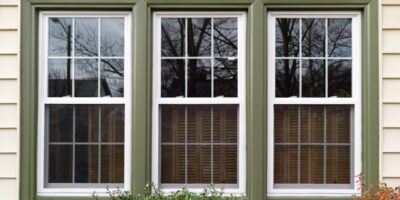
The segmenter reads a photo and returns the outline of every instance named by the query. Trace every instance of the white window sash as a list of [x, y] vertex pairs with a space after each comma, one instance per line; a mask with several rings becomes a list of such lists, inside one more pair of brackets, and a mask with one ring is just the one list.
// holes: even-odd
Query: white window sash
[[[246, 47], [245, 43], [246, 39], [246, 14], [243, 12], [155, 12], [153, 15], [153, 99], [152, 126], [152, 181], [156, 187], [160, 187], [165, 193], [170, 194], [177, 191], [183, 187], [187, 187], [189, 191], [200, 193], [208, 184], [161, 184], [161, 166], [160, 159], [161, 151], [160, 146], [161, 142], [160, 127], [159, 121], [160, 121], [159, 109], [160, 105], [174, 104], [185, 105], [205, 104], [207, 105], [230, 104], [238, 105], [238, 137], [237, 141], [238, 151], [238, 163], [237, 184], [215, 184], [219, 188], [224, 188], [224, 192], [228, 194], [241, 195], [245, 193], [246, 183], [246, 147], [245, 104], [245, 51]], [[176, 98], [161, 97], [161, 60], [165, 58], [161, 56], [161, 20], [163, 17], [176, 18], [204, 18], [233, 17], [238, 19], [238, 55], [236, 56], [238, 60], [238, 97], [217, 97], [195, 98], [188, 97]]]
[[[361, 174], [361, 138], [361, 60], [361, 13], [354, 11], [342, 11], [338, 12], [330, 11], [312, 12], [314, 11], [304, 12], [291, 11], [285, 12], [279, 12], [277, 11], [268, 13], [268, 73], [268, 130], [267, 155], [268, 159], [267, 176], [267, 196], [344, 196], [348, 197], [360, 193], [357, 188], [357, 175]], [[299, 188], [292, 187], [284, 188], [285, 184], [276, 184], [284, 187], [274, 188], [274, 105], [281, 105], [279, 104], [296, 105], [353, 105], [352, 139], [351, 164], [350, 174], [354, 174], [356, 177], [350, 177], [352, 186], [351, 188], [347, 188], [333, 184], [315, 184], [314, 186]], [[275, 24], [276, 18], [352, 18], [352, 97], [348, 98], [280, 98], [275, 97]], [[320, 57], [317, 59], [325, 59], [328, 57]], [[350, 59], [347, 56], [342, 59]], [[300, 57], [294, 57], [297, 58], [305, 59]], [[335, 58], [327, 58], [330, 59], [337, 59]], [[301, 184], [293, 184], [296, 185], [303, 185]]]
[[[38, 81], [39, 86], [38, 103], [39, 101], [38, 116], [37, 153], [37, 195], [42, 196], [79, 196], [86, 197], [91, 196], [95, 191], [98, 196], [107, 196], [106, 184], [98, 183], [93, 183], [83, 184], [79, 183], [74, 186], [74, 183], [58, 184], [61, 188], [53, 188], [45, 187], [46, 176], [47, 172], [46, 165], [47, 160], [45, 151], [46, 147], [45, 128], [45, 109], [46, 105], [57, 104], [89, 104], [93, 105], [106, 104], [124, 105], [124, 115], [125, 117], [124, 126], [125, 131], [124, 136], [124, 179], [123, 186], [119, 189], [129, 191], [131, 187], [131, 133], [131, 127], [130, 123], [131, 115], [131, 35], [131, 12], [84, 12], [52, 11], [39, 12], [39, 70]], [[74, 55], [67, 57], [48, 56], [48, 19], [51, 17], [68, 17], [72, 18], [91, 17], [97, 18], [112, 17], [117, 17], [124, 18], [124, 57], [112, 57], [116, 59], [120, 58], [124, 58], [124, 97], [109, 98], [105, 97], [47, 97], [48, 91], [48, 78], [47, 76], [48, 58], [75, 58]], [[110, 184], [110, 190], [117, 189], [116, 184]], [[91, 58], [102, 59], [107, 57], [96, 56]], [[100, 34], [98, 39], [100, 43]], [[83, 57], [75, 57], [79, 59]], [[83, 187], [75, 187], [79, 185]], [[72, 74], [74, 69], [72, 68]]]

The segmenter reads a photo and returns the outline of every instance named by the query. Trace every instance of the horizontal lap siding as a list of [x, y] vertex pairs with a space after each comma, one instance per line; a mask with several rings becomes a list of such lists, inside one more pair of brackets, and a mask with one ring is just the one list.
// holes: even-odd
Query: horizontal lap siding
[[382, 55], [381, 86], [382, 119], [381, 123], [382, 127], [381, 138], [381, 174], [382, 180], [391, 186], [400, 186], [400, 112], [400, 19], [400, 0], [382, 0], [381, 25], [382, 29], [381, 40]]
[[20, 19], [19, 8], [19, 0], [0, 0], [0, 199], [9, 200], [18, 200], [19, 196], [19, 60], [19, 23]]

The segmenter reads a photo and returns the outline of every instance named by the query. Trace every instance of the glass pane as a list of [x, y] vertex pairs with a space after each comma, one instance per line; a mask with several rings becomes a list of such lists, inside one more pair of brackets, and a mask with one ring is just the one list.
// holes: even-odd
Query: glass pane
[[47, 124], [48, 130], [49, 142], [72, 142], [73, 134], [73, 106], [71, 105], [47, 105], [46, 107], [48, 111], [48, 116], [46, 116], [46, 119], [48, 119]]
[[191, 106], [187, 106], [187, 142], [190, 143], [210, 143], [211, 141], [211, 133], [212, 129], [211, 125], [211, 106], [201, 105], [193, 105]]
[[298, 142], [299, 130], [299, 118], [300, 116], [299, 111], [300, 111], [298, 106], [296, 105], [292, 106], [288, 105], [275, 105], [274, 108], [274, 139], [275, 143], [293, 143]]
[[214, 60], [214, 96], [217, 97], [237, 97], [237, 93], [238, 87], [237, 89], [238, 82], [237, 73], [238, 75], [237, 63], [237, 59], [232, 60], [228, 59], [220, 58], [218, 58]]
[[292, 146], [290, 145], [275, 145], [274, 162], [274, 183], [277, 184], [281, 184], [298, 183], [298, 163], [299, 165], [298, 156], [297, 145]]
[[124, 145], [102, 145], [101, 148], [101, 183], [123, 183], [124, 181]]
[[123, 97], [124, 95], [124, 60], [122, 59], [101, 59], [101, 84], [100, 82], [101, 90], [101, 96], [104, 97], [104, 96], [111, 97]]
[[211, 83], [212, 79], [211, 74], [211, 60], [209, 59], [190, 59], [188, 65], [188, 89], [187, 87], [189, 97], [211, 97]]
[[328, 47], [329, 57], [351, 57], [352, 55], [352, 19], [348, 18], [338, 18], [334, 19], [328, 19], [328, 38], [329, 36]]
[[161, 148], [161, 183], [185, 183], [185, 149], [184, 145], [162, 145]]
[[338, 97], [351, 97], [352, 95], [352, 61], [350, 60], [329, 60], [329, 64], [328, 71], [329, 72], [328, 79], [328, 93], [329, 97], [335, 96]]
[[188, 29], [188, 36], [187, 40], [188, 46], [188, 55], [193, 57], [200, 56], [211, 56], [211, 18], [189, 18], [187, 19]]
[[48, 154], [49, 154], [48, 175], [48, 183], [71, 183], [72, 181], [72, 168], [73, 162], [72, 157], [72, 145], [49, 145]]
[[299, 64], [298, 60], [293, 60], [286, 59], [282, 60], [276, 60], [276, 70], [275, 75], [276, 83], [275, 87], [276, 97], [298, 97], [299, 95]]
[[276, 44], [276, 57], [297, 57], [299, 54], [299, 19], [285, 18], [280, 18], [276, 19], [276, 31], [275, 35], [276, 39], [275, 46]]
[[330, 143], [350, 143], [351, 130], [352, 124], [351, 111], [352, 113], [352, 106], [345, 105], [339, 106], [340, 105], [336, 105], [334, 106], [327, 106], [327, 142]]
[[350, 169], [351, 163], [350, 165], [351, 160], [350, 155], [350, 146], [328, 146], [327, 149], [327, 165], [326, 163], [327, 173], [326, 180], [328, 184], [350, 184], [350, 180], [351, 174]]
[[100, 31], [101, 38], [101, 42], [100, 46], [101, 52], [101, 56], [107, 56], [111, 57], [118, 56], [124, 56], [124, 19], [122, 18], [102, 18], [101, 21], [101, 33]]
[[96, 145], [76, 145], [75, 148], [75, 182], [78, 183], [98, 183], [99, 173], [99, 155], [98, 146]]
[[161, 37], [162, 41], [161, 48], [162, 56], [169, 57], [175, 57], [184, 56], [185, 54], [185, 19], [183, 18], [162, 18], [161, 23], [161, 29], [162, 35]]
[[238, 131], [238, 106], [236, 105], [220, 105], [216, 106], [213, 106], [213, 135], [214, 143], [237, 143]]
[[307, 106], [305, 105], [300, 107], [301, 109], [301, 142], [310, 142], [323, 143], [324, 141], [324, 119], [325, 115], [324, 110], [324, 106]]
[[75, 105], [75, 140], [78, 142], [97, 142], [99, 139], [99, 106], [95, 105]]
[[49, 50], [48, 55], [51, 56], [71, 56], [72, 50], [72, 19], [70, 18], [49, 18], [49, 25], [48, 29], [49, 33]]
[[301, 153], [300, 158], [301, 162], [300, 169], [300, 183], [307, 184], [323, 184], [324, 182], [324, 148], [321, 144], [321, 146], [301, 146]]
[[213, 26], [214, 30], [214, 53], [215, 57], [232, 57], [237, 56], [238, 28], [237, 18], [214, 18], [214, 22]]
[[211, 183], [211, 146], [207, 145], [188, 145], [188, 170], [187, 177], [188, 183], [204, 183], [208, 184]]
[[185, 106], [169, 105], [163, 105], [160, 107], [161, 117], [161, 132], [162, 142], [164, 143], [171, 142], [175, 142], [184, 143], [185, 141], [185, 129], [186, 131], [185, 122], [185, 115], [186, 117], [185, 110]]
[[302, 56], [305, 57], [324, 57], [325, 55], [325, 38], [326, 34], [325, 25], [325, 19], [311, 18], [307, 18], [309, 19], [302, 19]]
[[101, 114], [101, 141], [104, 142], [124, 142], [125, 124], [124, 119], [125, 121], [125, 116], [124, 105], [102, 105], [100, 110]]
[[71, 96], [72, 92], [72, 83], [71, 72], [72, 66], [71, 59], [49, 59], [48, 62], [48, 96], [51, 97], [60, 97]]
[[326, 96], [325, 91], [325, 61], [323, 60], [303, 60], [302, 67], [302, 97], [324, 97]]
[[161, 63], [161, 96], [164, 97], [184, 97], [185, 95], [185, 62], [182, 58], [178, 60], [162, 60]]
[[76, 60], [75, 61], [75, 97], [97, 97], [98, 95], [98, 63], [96, 59], [78, 59]]
[[237, 184], [237, 168], [238, 164], [237, 153], [237, 146], [233, 145], [215, 145], [213, 155], [214, 161], [213, 165], [214, 171], [213, 179], [214, 177], [213, 183], [216, 184]]
[[96, 18], [76, 18], [75, 21], [75, 41], [74, 39], [75, 45], [74, 44], [75, 52], [75, 56], [86, 57], [90, 57], [97, 56], [98, 54], [98, 19]]

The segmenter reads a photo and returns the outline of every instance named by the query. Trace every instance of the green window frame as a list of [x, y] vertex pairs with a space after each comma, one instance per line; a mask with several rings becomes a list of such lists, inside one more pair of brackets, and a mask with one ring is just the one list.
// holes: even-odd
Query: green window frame
[[[78, 197], [41, 197], [36, 195], [36, 155], [38, 103], [38, 30], [39, 12], [48, 10], [79, 11], [95, 10], [100, 11], [132, 11], [132, 82], [132, 142], [131, 192], [140, 193], [151, 178], [151, 108], [152, 56], [151, 52], [152, 12], [161, 10], [166, 11], [192, 10], [201, 11], [213, 10], [218, 11], [247, 11], [246, 100], [246, 111], [247, 163], [246, 168], [247, 172], [246, 195], [249, 199], [289, 199], [280, 197], [267, 197], [267, 138], [267, 67], [267, 15], [268, 11], [315, 10], [352, 10], [361, 12], [362, 40], [362, 111], [363, 115], [362, 124], [362, 157], [363, 175], [367, 185], [378, 183], [379, 175], [379, 109], [378, 28], [378, 0], [239, 0], [96, 0], [21, 0], [21, 95], [20, 120], [21, 130], [20, 181], [20, 200], [35, 199], [82, 199]], [[331, 197], [327, 198], [319, 197], [298, 198], [294, 197], [290, 199], [347, 199]]]

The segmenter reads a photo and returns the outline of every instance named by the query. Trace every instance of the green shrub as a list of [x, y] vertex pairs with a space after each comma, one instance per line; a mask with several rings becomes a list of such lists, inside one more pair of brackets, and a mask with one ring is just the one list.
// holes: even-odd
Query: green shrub
[[[155, 187], [151, 184], [147, 184], [143, 192], [143, 193], [135, 195], [129, 192], [118, 189], [112, 191], [107, 187], [107, 192], [109, 195], [110, 200], [245, 200], [245, 197], [228, 196], [224, 194], [223, 190], [219, 190], [212, 186], [208, 188], [204, 189], [204, 191], [200, 193], [194, 193], [189, 191], [188, 189], [184, 188], [172, 194], [166, 194], [161, 190]], [[93, 194], [93, 199], [98, 200], [97, 194]]]

